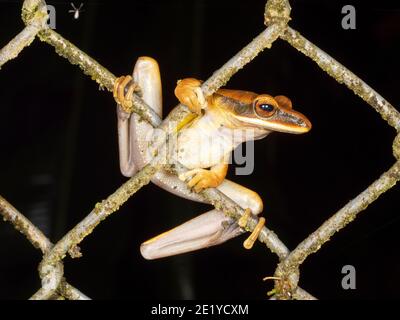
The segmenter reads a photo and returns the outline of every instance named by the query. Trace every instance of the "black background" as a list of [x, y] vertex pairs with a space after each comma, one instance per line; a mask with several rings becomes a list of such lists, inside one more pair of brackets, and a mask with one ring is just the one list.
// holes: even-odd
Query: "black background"
[[[33, 222], [54, 242], [86, 216], [96, 203], [109, 195], [126, 180], [119, 172], [118, 161], [115, 106], [111, 93], [103, 91], [77, 68], [56, 54], [53, 48], [36, 40], [14, 60], [6, 64], [0, 72], [0, 146], [0, 193]], [[257, 191], [264, 200], [267, 225], [292, 249], [324, 221], [363, 190], [394, 163], [391, 146], [395, 133], [371, 107], [319, 69], [317, 65], [281, 40], [277, 40], [271, 49], [264, 52], [231, 79], [227, 87], [290, 97], [296, 109], [308, 116], [314, 126], [310, 133], [298, 136], [276, 133], [256, 142], [255, 170], [250, 176], [234, 176], [234, 166], [230, 167], [229, 178]], [[141, 299], [240, 298], [265, 299], [273, 284], [260, 281], [264, 276], [272, 275], [278, 261], [277, 257], [259, 243], [249, 252], [242, 248], [243, 236], [217, 247], [183, 255], [154, 261], [144, 261], [139, 252], [139, 243], [207, 210], [209, 206], [183, 200], [152, 185], [147, 185], [81, 243], [83, 257], [77, 260], [65, 258], [65, 273], [67, 280], [89, 296], [96, 299], [117, 298]], [[78, 21], [73, 19], [69, 2], [48, 2], [56, 7], [56, 31], [94, 58], [116, 75], [130, 74], [135, 60], [142, 55], [152, 56], [159, 61], [163, 81], [164, 115], [177, 103], [173, 91], [177, 79], [188, 77], [206, 79], [226, 61], [263, 30], [264, 1], [223, 0], [155, 1], [86, 1]], [[397, 248], [399, 221], [399, 191], [396, 187], [377, 200], [350, 225], [336, 235], [302, 265], [300, 286], [322, 299], [398, 298], [400, 258]], [[400, 8], [385, 1], [372, 5], [365, 1], [334, 1], [292, 0], [292, 26], [359, 76], [396, 106], [399, 102]], [[0, 299], [26, 299], [41, 286], [37, 270], [42, 255], [9, 224], [0, 225]], [[24, 27], [20, 17], [20, 1], [0, 1], [0, 46], [4, 45]], [[342, 266], [352, 264], [357, 269], [357, 290], [346, 290], [341, 288]], [[357, 11], [356, 30], [344, 30], [341, 26], [343, 4], [353, 4]]]

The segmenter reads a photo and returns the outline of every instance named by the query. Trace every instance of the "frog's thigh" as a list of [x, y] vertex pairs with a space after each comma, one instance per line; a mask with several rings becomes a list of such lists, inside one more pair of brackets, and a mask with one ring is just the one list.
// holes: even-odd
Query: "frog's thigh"
[[[123, 175], [129, 177], [133, 176], [146, 160], [142, 150], [146, 150], [147, 143], [152, 136], [153, 130], [152, 126], [144, 121], [139, 121], [140, 117], [135, 114], [130, 114], [123, 111], [117, 106], [118, 118], [118, 136], [119, 148], [120, 170]], [[134, 86], [139, 86], [143, 100], [162, 118], [162, 95], [161, 82], [158, 64], [155, 60], [149, 57], [140, 57], [136, 62], [133, 73]], [[125, 86], [123, 94], [132, 93], [132, 83], [130, 89]], [[117, 88], [119, 83], [115, 85]]]
[[244, 209], [249, 208], [252, 214], [259, 214], [263, 209], [263, 203], [261, 197], [255, 192], [243, 186], [226, 179], [216, 188], [237, 203], [241, 207]]
[[237, 236], [243, 232], [236, 223], [235, 220], [229, 218], [220, 211], [214, 209], [205, 213], [151, 239], [143, 243], [140, 248], [142, 256], [147, 259], [156, 259], [179, 254], [217, 245]]
[[133, 79], [135, 83], [139, 85], [142, 95], [142, 99], [162, 118], [162, 91], [161, 78], [158, 64], [156, 60], [150, 57], [143, 56], [139, 57], [135, 65], [133, 73]]
[[[139, 57], [135, 65], [133, 72], [133, 82], [139, 87], [142, 98], [149, 106], [152, 109], [157, 113], [160, 118], [162, 117], [162, 96], [161, 81], [158, 63], [153, 59], [149, 57]], [[151, 156], [149, 145], [154, 138], [155, 130], [150, 124], [142, 120], [138, 114], [131, 114], [130, 131], [130, 156], [137, 167], [141, 168], [150, 160]]]

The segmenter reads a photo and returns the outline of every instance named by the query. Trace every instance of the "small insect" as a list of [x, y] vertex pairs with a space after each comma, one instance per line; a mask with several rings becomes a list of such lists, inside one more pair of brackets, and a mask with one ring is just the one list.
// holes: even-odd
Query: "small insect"
[[73, 16], [75, 20], [79, 19], [79, 17], [80, 13], [84, 11], [83, 9], [82, 11], [83, 3], [80, 3], [79, 8], [78, 8], [73, 4], [75, 3], [71, 3], [71, 5], [73, 9], [72, 9], [67, 12], [72, 13], [73, 13]]

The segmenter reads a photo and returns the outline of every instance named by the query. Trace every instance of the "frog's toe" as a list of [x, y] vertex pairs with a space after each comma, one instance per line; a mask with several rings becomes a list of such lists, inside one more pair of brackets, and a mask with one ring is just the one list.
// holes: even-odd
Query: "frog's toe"
[[189, 78], [178, 81], [175, 91], [175, 94], [179, 101], [186, 106], [193, 112], [197, 114], [201, 114], [201, 109], [206, 107], [206, 101], [200, 86], [201, 86], [201, 81], [193, 78]]
[[[244, 248], [249, 249], [251, 249], [258, 238], [261, 231], [265, 224], [265, 218], [261, 217], [258, 222], [252, 233], [250, 235], [244, 242], [243, 244]], [[248, 207], [238, 221], [238, 225], [243, 229], [245, 229], [247, 225], [249, 219], [252, 214], [251, 210]]]
[[203, 169], [197, 168], [195, 169], [189, 170], [183, 173], [181, 173], [178, 177], [181, 181], [185, 181], [186, 180], [190, 177], [194, 176], [197, 173]]
[[185, 95], [185, 96], [180, 99], [181, 103], [188, 107], [191, 111], [197, 114], [201, 114], [201, 105], [199, 102], [197, 98], [197, 95], [192, 91], [188, 91]]
[[213, 172], [209, 170], [202, 169], [202, 170], [197, 173], [189, 182], [188, 185], [190, 188], [194, 188], [195, 192], [199, 192], [203, 190], [204, 189], [212, 187], [216, 187], [220, 184], [220, 180], [217, 175]]
[[206, 181], [204, 180], [200, 180], [194, 187], [195, 192], [199, 193], [200, 192], [204, 189], [208, 188], [208, 185]]
[[207, 188], [213, 187], [217, 187], [221, 183], [221, 179], [213, 172], [209, 170], [200, 168], [195, 168], [197, 169], [190, 170], [186, 172], [179, 175], [179, 179], [182, 181], [186, 181], [188, 178], [192, 178], [188, 181], [187, 185], [189, 188], [193, 188], [195, 192], [199, 192]]
[[195, 113], [200, 115], [201, 114], [201, 110], [206, 108], [207, 107], [206, 100], [200, 87], [195, 87], [194, 89], [193, 87], [187, 97], [189, 101], [187, 105], [191, 111]]
[[250, 235], [244, 242], [243, 245], [245, 249], [251, 249], [258, 238], [265, 224], [265, 218], [263, 217], [261, 217], [258, 222], [252, 233]]
[[141, 91], [138, 85], [133, 81], [131, 76], [122, 76], [116, 79], [114, 83], [114, 87], [113, 94], [115, 100], [122, 108], [126, 112], [132, 112], [132, 101], [131, 101], [133, 93], [140, 93]]
[[206, 100], [205, 98], [202, 90], [201, 87], [197, 87], [192, 91], [195, 93], [196, 97], [196, 101], [200, 107], [204, 109], [206, 106]]
[[[201, 181], [205, 179], [204, 172], [200, 171], [201, 172], [196, 173], [194, 177], [188, 182], [188, 187], [191, 188], [195, 186], [201, 182]], [[195, 190], [196, 192], [196, 189]]]

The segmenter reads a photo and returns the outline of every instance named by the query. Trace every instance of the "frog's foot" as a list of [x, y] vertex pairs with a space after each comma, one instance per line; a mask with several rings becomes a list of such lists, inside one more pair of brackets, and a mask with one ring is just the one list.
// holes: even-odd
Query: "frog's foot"
[[113, 94], [115, 100], [121, 107], [125, 112], [130, 113], [133, 111], [132, 108], [133, 105], [132, 100], [132, 96], [135, 92], [140, 94], [141, 91], [139, 86], [133, 81], [131, 76], [122, 76], [116, 79], [114, 83], [114, 87]]
[[[261, 217], [258, 222], [256, 226], [248, 238], [244, 241], [243, 246], [247, 249], [251, 249], [258, 238], [261, 231], [265, 224], [265, 218]], [[242, 216], [238, 221], [238, 225], [242, 228], [245, 228], [247, 224], [248, 220], [251, 215], [252, 214], [250, 209], [248, 208], [247, 208]]]
[[204, 189], [212, 187], [214, 188], [220, 185], [224, 179], [224, 177], [222, 177], [212, 170], [197, 168], [196, 169], [190, 170], [180, 175], [179, 174], [179, 179], [183, 181], [190, 177], [192, 177], [187, 184], [189, 188], [193, 188], [195, 192], [199, 192]]
[[185, 105], [193, 112], [199, 115], [201, 114], [201, 110], [206, 108], [207, 105], [206, 100], [201, 89], [201, 81], [193, 78], [187, 78], [182, 80], [179, 80], [175, 89], [175, 94], [178, 99], [181, 103]]
[[219, 186], [224, 180], [226, 176], [228, 168], [228, 164], [223, 162], [214, 166], [210, 170], [199, 168], [194, 169], [186, 172], [180, 175], [179, 174], [179, 179], [183, 181], [190, 177], [192, 178], [188, 183], [188, 188], [194, 188], [194, 192], [199, 192], [207, 188], [214, 188]]

